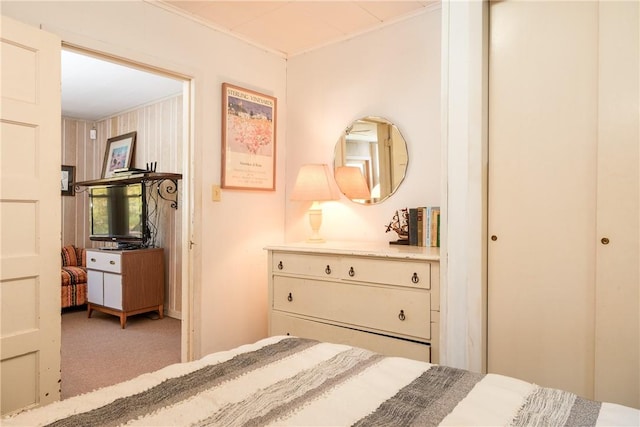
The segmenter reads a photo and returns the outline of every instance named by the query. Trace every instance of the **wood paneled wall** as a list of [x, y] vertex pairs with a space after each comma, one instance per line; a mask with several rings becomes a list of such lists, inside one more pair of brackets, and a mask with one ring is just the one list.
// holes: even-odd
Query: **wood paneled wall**
[[[137, 132], [134, 167], [144, 168], [147, 162], [157, 162], [157, 172], [182, 173], [183, 96], [179, 95], [95, 122], [62, 117], [62, 161], [64, 165], [75, 166], [75, 182], [101, 178], [106, 143], [108, 138], [134, 131]], [[181, 318], [181, 279], [182, 269], [181, 262], [182, 240], [181, 229], [183, 200], [178, 190], [178, 209], [171, 208], [170, 203], [160, 199], [157, 206], [158, 210], [151, 219], [156, 224], [158, 231], [154, 244], [165, 249], [165, 307], [167, 314], [172, 317]], [[62, 198], [62, 243], [88, 248], [104, 246], [109, 244], [89, 241], [88, 194], [82, 188], [74, 197], [66, 196]], [[93, 127], [98, 135], [95, 140], [90, 139], [90, 131]]]

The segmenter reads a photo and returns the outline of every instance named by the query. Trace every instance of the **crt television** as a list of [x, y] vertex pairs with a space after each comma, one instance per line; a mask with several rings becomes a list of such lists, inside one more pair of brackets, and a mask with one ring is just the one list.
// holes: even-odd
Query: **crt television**
[[120, 185], [90, 187], [90, 240], [114, 242], [144, 246], [147, 234], [147, 209], [145, 191], [145, 186], [141, 183]]

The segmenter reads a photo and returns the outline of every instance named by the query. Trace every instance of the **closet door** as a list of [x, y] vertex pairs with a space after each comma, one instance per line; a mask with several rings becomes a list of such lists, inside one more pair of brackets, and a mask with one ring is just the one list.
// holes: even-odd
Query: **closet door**
[[505, 2], [491, 4], [489, 134], [488, 363], [489, 371], [515, 376], [538, 384], [570, 390], [583, 396], [638, 406], [638, 216], [638, 4], [633, 2]]
[[597, 2], [493, 2], [490, 10], [489, 163], [488, 333], [488, 370], [548, 386], [566, 389], [588, 397], [593, 397], [593, 382], [596, 202], [597, 50]]
[[597, 174], [597, 230], [595, 340], [595, 399], [609, 400], [640, 408], [640, 226], [640, 176], [639, 172], [640, 122], [640, 69], [639, 65], [640, 37], [639, 29], [640, 2], [601, 2], [599, 9], [598, 163]]

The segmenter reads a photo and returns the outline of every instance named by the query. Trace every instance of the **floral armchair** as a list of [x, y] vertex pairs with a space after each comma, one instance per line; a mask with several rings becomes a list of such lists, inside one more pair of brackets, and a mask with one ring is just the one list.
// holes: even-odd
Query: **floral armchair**
[[62, 248], [61, 255], [62, 259], [61, 282], [61, 308], [81, 306], [87, 303], [87, 283], [86, 260], [86, 253], [84, 248], [77, 248], [72, 245], [67, 245]]

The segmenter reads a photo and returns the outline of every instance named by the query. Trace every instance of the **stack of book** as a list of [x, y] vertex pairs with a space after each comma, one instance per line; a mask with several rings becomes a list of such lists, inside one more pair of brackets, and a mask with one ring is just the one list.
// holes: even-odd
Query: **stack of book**
[[416, 208], [409, 208], [409, 217], [408, 222], [409, 228], [409, 245], [417, 246], [436, 247], [440, 247], [440, 207], [418, 207]]

